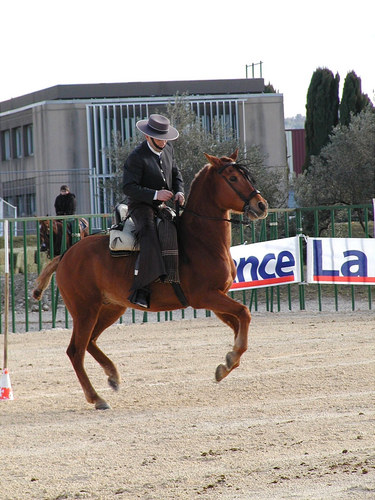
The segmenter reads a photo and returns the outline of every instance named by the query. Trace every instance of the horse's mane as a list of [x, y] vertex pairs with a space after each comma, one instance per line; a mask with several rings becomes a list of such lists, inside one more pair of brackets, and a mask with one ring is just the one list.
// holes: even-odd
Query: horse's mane
[[191, 188], [190, 189], [195, 185], [198, 179], [204, 175], [206, 175], [211, 166], [210, 164], [207, 164], [204, 166], [195, 174], [191, 184]]
[[191, 183], [186, 203], [187, 204], [195, 199], [199, 198], [202, 196], [201, 194], [205, 184], [206, 184], [205, 179], [207, 178], [213, 167], [209, 164], [207, 164], [198, 171], [195, 175]]

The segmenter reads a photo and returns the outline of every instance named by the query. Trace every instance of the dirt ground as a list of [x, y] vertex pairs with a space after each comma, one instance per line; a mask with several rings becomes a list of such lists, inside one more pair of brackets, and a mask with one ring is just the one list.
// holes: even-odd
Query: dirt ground
[[0, 500], [56, 499], [210, 499], [253, 500], [288, 499], [375, 499], [375, 324], [373, 311], [351, 313], [254, 313], [250, 331], [249, 349], [243, 356], [241, 366], [220, 383], [213, 382], [215, 368], [224, 358], [232, 343], [232, 332], [215, 318], [136, 325], [116, 325], [107, 330], [98, 343], [116, 363], [123, 377], [121, 389], [116, 394], [107, 385], [106, 378], [99, 366], [87, 355], [86, 366], [93, 384], [113, 409], [99, 412], [87, 403], [65, 352], [70, 336], [70, 330], [62, 329], [9, 335], [8, 367], [15, 400], [0, 401], [1, 460]]

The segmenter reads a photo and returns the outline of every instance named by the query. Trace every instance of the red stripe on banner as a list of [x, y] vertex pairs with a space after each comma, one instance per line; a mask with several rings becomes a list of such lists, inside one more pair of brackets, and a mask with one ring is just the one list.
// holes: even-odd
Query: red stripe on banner
[[350, 283], [375, 283], [375, 277], [364, 277], [354, 276], [350, 277], [340, 276], [319, 276], [321, 275], [316, 276], [314, 275], [313, 279], [315, 280], [313, 281], [324, 282], [329, 282]]
[[290, 276], [274, 278], [260, 280], [244, 282], [233, 283], [230, 289], [245, 288], [249, 288], [262, 286], [275, 285], [284, 283], [293, 282], [295, 281], [295, 277], [294, 275], [290, 275]]

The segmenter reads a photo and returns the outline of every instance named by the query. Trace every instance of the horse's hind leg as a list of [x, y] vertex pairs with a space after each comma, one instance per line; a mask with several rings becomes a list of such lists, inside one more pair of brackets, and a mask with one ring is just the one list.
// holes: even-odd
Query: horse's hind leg
[[112, 305], [101, 308], [98, 319], [93, 331], [87, 347], [87, 350], [102, 367], [105, 373], [108, 377], [108, 383], [114, 390], [118, 390], [121, 378], [116, 366], [101, 350], [97, 345], [96, 341], [100, 335], [106, 328], [110, 326], [125, 312], [126, 308]]
[[223, 313], [215, 312], [215, 314], [220, 320], [226, 324], [233, 330], [236, 339], [240, 327], [240, 323], [236, 317], [228, 314]]
[[106, 409], [110, 408], [106, 401], [99, 396], [92, 385], [84, 368], [84, 358], [92, 333], [97, 321], [97, 316], [84, 315], [82, 312], [74, 318], [74, 325], [71, 340], [66, 352], [72, 364], [82, 388], [87, 401], [90, 403], [95, 404], [96, 409]]

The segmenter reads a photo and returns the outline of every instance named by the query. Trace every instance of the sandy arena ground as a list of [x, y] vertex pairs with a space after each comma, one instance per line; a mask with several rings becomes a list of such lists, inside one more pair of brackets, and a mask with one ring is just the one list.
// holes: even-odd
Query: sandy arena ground
[[375, 323], [373, 311], [351, 313], [254, 313], [250, 333], [249, 350], [243, 356], [241, 366], [220, 384], [214, 383], [214, 371], [232, 345], [232, 332], [215, 318], [112, 327], [101, 336], [99, 344], [118, 366], [123, 378], [120, 392], [111, 392], [101, 369], [88, 354], [86, 366], [94, 386], [113, 408], [107, 411], [97, 411], [87, 403], [65, 352], [71, 333], [65, 329], [9, 335], [9, 370], [15, 400], [0, 402], [1, 459], [0, 500], [124, 499], [204, 499], [259, 500], [282, 499], [375, 499]]

